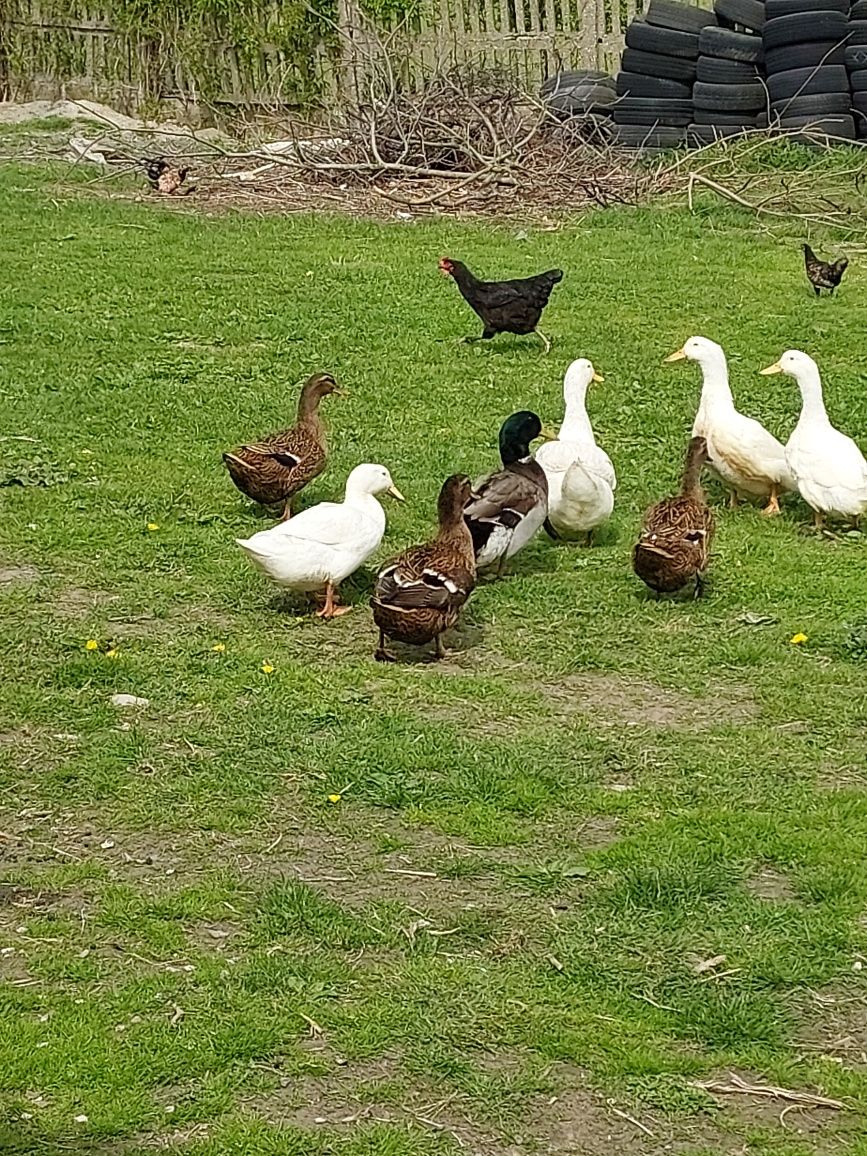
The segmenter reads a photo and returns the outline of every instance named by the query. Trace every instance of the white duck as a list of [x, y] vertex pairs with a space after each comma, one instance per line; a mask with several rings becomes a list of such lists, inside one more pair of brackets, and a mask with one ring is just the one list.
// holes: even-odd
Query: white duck
[[821, 529], [825, 515], [846, 519], [857, 525], [859, 519], [867, 510], [867, 461], [855, 442], [832, 425], [826, 412], [819, 370], [814, 360], [802, 351], [787, 350], [779, 361], [760, 372], [765, 375], [783, 372], [795, 378], [802, 396], [802, 407], [799, 420], [786, 446], [786, 458], [801, 496], [813, 510], [816, 527]]
[[247, 539], [235, 539], [256, 567], [279, 584], [302, 592], [325, 591], [325, 601], [317, 616], [331, 618], [348, 612], [352, 608], [336, 605], [336, 587], [366, 561], [380, 545], [386, 526], [386, 516], [376, 496], [387, 492], [402, 502], [403, 498], [396, 488], [387, 469], [379, 464], [363, 464], [354, 468], [348, 476], [343, 503], [323, 502], [303, 511], [294, 517]]
[[731, 505], [736, 507], [739, 497], [745, 494], [768, 499], [763, 513], [769, 515], [780, 514], [779, 497], [780, 491], [796, 489], [787, 461], [783, 445], [757, 421], [740, 413], [735, 407], [729, 383], [725, 353], [719, 345], [705, 338], [696, 336], [689, 339], [682, 348], [666, 358], [666, 363], [686, 359], [698, 362], [704, 375], [700, 404], [693, 427], [693, 436], [704, 436], [707, 442], [711, 465], [730, 490]]
[[556, 440], [545, 442], [536, 453], [536, 460], [545, 472], [549, 487], [548, 517], [544, 527], [552, 537], [573, 538], [584, 532], [590, 544], [594, 530], [609, 518], [613, 510], [616, 475], [610, 458], [596, 443], [586, 408], [586, 393], [591, 383], [604, 381], [589, 360], [583, 358], [570, 363], [564, 378], [565, 415]]

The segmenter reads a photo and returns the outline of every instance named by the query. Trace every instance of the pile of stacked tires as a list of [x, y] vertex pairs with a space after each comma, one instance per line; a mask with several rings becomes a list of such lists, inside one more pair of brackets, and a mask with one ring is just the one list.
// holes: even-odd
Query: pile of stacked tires
[[697, 63], [697, 77], [693, 92], [695, 111], [694, 121], [689, 130], [689, 143], [701, 145], [754, 128], [759, 115], [767, 106], [767, 96], [762, 77], [763, 47], [761, 32], [765, 19], [765, 4], [757, 0], [716, 0], [714, 10], [721, 27], [707, 27], [702, 30], [699, 40], [700, 53]]
[[819, 133], [831, 138], [867, 140], [867, 0], [843, 0], [714, 0], [713, 12], [676, 0], [651, 0], [646, 13], [629, 24], [620, 70], [615, 79], [598, 72], [566, 72], [546, 82], [541, 94], [556, 115], [608, 117], [606, 138], [622, 146], [646, 150], [705, 144], [754, 128], [779, 128], [814, 141]]
[[867, 0], [855, 0], [850, 9], [845, 57], [852, 97], [852, 107], [857, 136], [861, 139], [867, 139]]
[[693, 121], [692, 87], [696, 76], [696, 62], [699, 55], [699, 35], [705, 27], [716, 23], [714, 13], [672, 0], [651, 0], [645, 16], [633, 21], [627, 30], [620, 72], [616, 78], [617, 101], [613, 110], [612, 140], [623, 146], [645, 148], [670, 148], [685, 143], [688, 127]]
[[766, 19], [762, 29], [767, 90], [770, 104], [769, 123], [787, 131], [808, 130], [811, 137], [821, 133], [833, 138], [854, 139], [856, 134], [846, 65], [848, 60], [857, 61], [851, 37], [861, 34], [867, 47], [867, 19], [859, 30], [859, 20], [848, 21], [849, 0], [765, 0]]

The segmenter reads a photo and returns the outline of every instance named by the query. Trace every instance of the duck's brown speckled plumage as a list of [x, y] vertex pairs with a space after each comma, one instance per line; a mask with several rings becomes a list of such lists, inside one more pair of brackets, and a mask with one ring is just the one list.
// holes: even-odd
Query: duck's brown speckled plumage
[[325, 430], [319, 411], [319, 404], [322, 398], [337, 391], [336, 383], [330, 374], [318, 374], [310, 378], [303, 387], [299, 402], [297, 423], [290, 429], [270, 435], [258, 442], [244, 445], [232, 452], [223, 454], [223, 459], [233, 482], [247, 496], [263, 505], [285, 504], [285, 516], [289, 516], [291, 499], [324, 469], [327, 457]]
[[644, 516], [641, 533], [633, 553], [633, 567], [638, 577], [657, 594], [677, 592], [690, 581], [695, 581], [695, 597], [700, 596], [714, 530], [714, 517], [705, 500], [700, 481], [701, 471], [708, 458], [707, 444], [704, 438], [695, 437], [690, 440], [680, 494], [655, 503]]
[[827, 262], [819, 259], [808, 244], [804, 244], [805, 269], [808, 279], [813, 287], [816, 296], [820, 296], [822, 288], [828, 290], [831, 295], [839, 284], [848, 265], [848, 259], [843, 258], [833, 262]]
[[471, 594], [477, 578], [472, 537], [463, 519], [464, 508], [471, 495], [471, 481], [463, 475], [453, 475], [443, 484], [438, 501], [439, 529], [436, 538], [425, 544], [410, 548], [384, 566], [377, 578], [371, 602], [374, 620], [380, 631], [380, 639], [376, 659], [389, 662], [392, 656], [385, 649], [385, 637], [413, 645], [423, 645], [435, 639], [437, 659], [444, 655], [440, 636], [457, 622], [461, 609]]

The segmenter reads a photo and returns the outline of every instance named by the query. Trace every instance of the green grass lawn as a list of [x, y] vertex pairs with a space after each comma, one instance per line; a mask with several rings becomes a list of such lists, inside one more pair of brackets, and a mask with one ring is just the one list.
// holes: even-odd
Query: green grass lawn
[[[724, 344], [739, 404], [785, 438], [799, 409], [793, 381], [756, 375], [791, 345], [817, 356], [832, 418], [867, 442], [867, 271], [855, 261], [837, 298], [815, 301], [803, 277], [798, 234], [773, 236], [719, 205], [598, 212], [559, 232], [455, 222], [378, 224], [340, 219], [221, 216], [97, 196], [67, 175], [12, 166], [0, 170], [0, 480], [0, 791], [0, 1150], [5, 1152], [423, 1156], [468, 1152], [504, 1156], [867, 1154], [867, 881], [865, 540], [807, 533], [808, 510], [791, 497], [780, 520], [724, 508], [721, 492], [709, 595], [703, 602], [653, 602], [629, 569], [641, 509], [674, 485], [697, 401], [698, 367], [661, 362], [695, 332]], [[339, 495], [348, 470], [363, 459], [387, 465], [407, 504], [390, 503], [382, 558], [429, 532], [443, 476], [493, 467], [500, 421], [518, 407], [560, 420], [564, 367], [583, 354], [606, 376], [589, 401], [598, 437], [619, 469], [618, 507], [598, 548], [532, 543], [503, 581], [478, 587], [447, 662], [377, 666], [367, 571], [344, 588], [355, 612], [328, 625], [313, 621], [253, 571], [232, 541], [268, 524], [228, 482], [220, 451], [290, 422], [302, 378], [330, 369], [350, 393], [324, 402], [334, 452], [301, 504]], [[556, 343], [546, 359], [533, 338], [458, 346], [478, 323], [435, 265], [444, 252], [493, 277], [564, 267], [543, 326]], [[729, 1074], [843, 1101], [841, 1111], [703, 1090]], [[117, 691], [149, 699], [147, 709], [120, 712], [108, 700]], [[116, 658], [85, 650], [88, 638], [115, 644]]]

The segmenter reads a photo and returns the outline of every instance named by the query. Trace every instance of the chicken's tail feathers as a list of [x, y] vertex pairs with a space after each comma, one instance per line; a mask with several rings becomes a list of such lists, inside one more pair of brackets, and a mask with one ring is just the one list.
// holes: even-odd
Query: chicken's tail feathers
[[551, 269], [545, 274], [550, 280], [552, 284], [558, 283], [563, 279], [564, 275], [563, 271], [560, 269]]
[[804, 243], [802, 247], [806, 260], [811, 261], [816, 261], [816, 256], [810, 245], [808, 243]]

